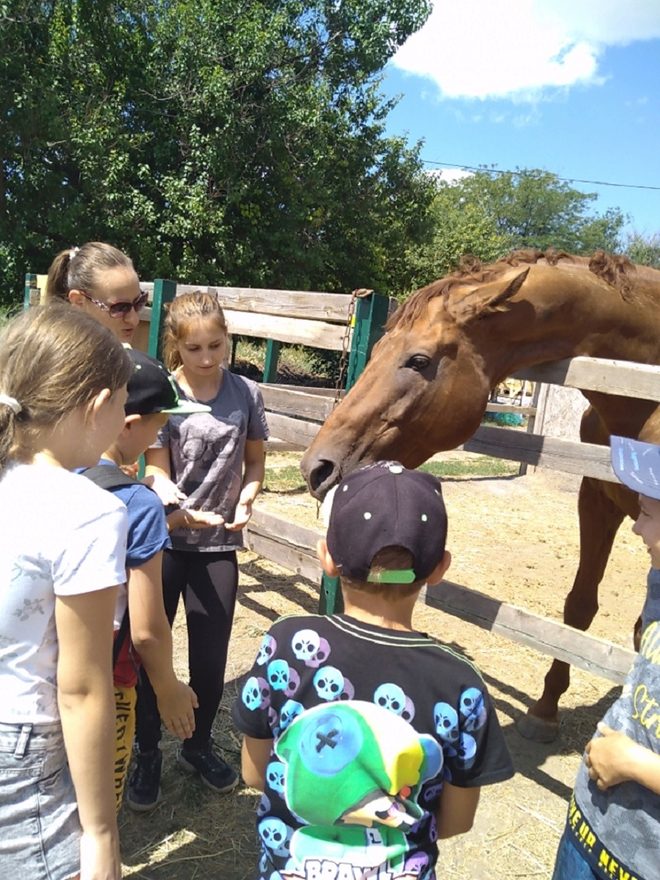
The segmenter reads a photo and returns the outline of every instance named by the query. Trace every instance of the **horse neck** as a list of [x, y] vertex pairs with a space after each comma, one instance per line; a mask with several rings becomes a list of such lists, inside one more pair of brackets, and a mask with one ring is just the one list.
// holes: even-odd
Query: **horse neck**
[[653, 363], [660, 363], [660, 321], [654, 316], [660, 312], [657, 306], [651, 309], [648, 301], [626, 302], [614, 295], [607, 299], [603, 297], [597, 302], [593, 297], [581, 301], [567, 297], [558, 297], [549, 304], [545, 302], [536, 304], [529, 300], [514, 304], [511, 309], [493, 316], [488, 327], [488, 345], [479, 344], [486, 374], [494, 382], [526, 367], [542, 363], [580, 355]]

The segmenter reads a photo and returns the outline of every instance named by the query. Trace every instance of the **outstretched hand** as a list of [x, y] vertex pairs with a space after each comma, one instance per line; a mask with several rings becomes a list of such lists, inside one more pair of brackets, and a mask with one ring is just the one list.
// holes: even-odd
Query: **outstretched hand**
[[224, 523], [223, 517], [219, 514], [207, 511], [184, 509], [177, 509], [166, 516], [169, 531], [176, 528], [186, 528], [194, 530], [206, 529], [216, 527]]
[[244, 529], [252, 515], [252, 501], [241, 502], [240, 499], [235, 510], [233, 522], [229, 523], [225, 523], [225, 528], [229, 531], [238, 531]]
[[167, 477], [155, 474], [151, 474], [144, 477], [142, 482], [153, 490], [157, 494], [164, 506], [174, 504], [178, 504], [182, 501], [186, 500], [187, 496]]

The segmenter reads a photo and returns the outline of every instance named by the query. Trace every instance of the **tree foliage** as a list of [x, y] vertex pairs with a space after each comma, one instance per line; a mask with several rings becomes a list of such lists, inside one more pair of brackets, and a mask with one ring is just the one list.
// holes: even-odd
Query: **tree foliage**
[[589, 209], [596, 196], [576, 190], [548, 171], [534, 169], [500, 173], [485, 169], [451, 183], [439, 182], [432, 206], [434, 222], [433, 242], [417, 251], [416, 283], [424, 284], [451, 271], [463, 254], [470, 253], [485, 261], [492, 261], [514, 248], [533, 247], [544, 249], [551, 246], [571, 253], [586, 254], [600, 248], [616, 252], [621, 247], [620, 234], [625, 219], [618, 209], [609, 209], [600, 215], [589, 213]]
[[625, 251], [627, 255], [633, 262], [655, 268], [660, 270], [660, 233], [653, 234], [648, 236], [638, 232], [633, 232], [628, 236]]
[[430, 9], [427, 0], [276, 0], [128, 0], [9, 0], [0, 4], [0, 23], [3, 51], [0, 57], [0, 146], [2, 161], [0, 196], [0, 278], [3, 294], [16, 293], [25, 268], [43, 273], [57, 250], [92, 239], [107, 240], [129, 252], [143, 277], [172, 277], [190, 282], [313, 289], [345, 289], [359, 285], [387, 289], [411, 285], [411, 262], [406, 248], [426, 238], [433, 186], [421, 169], [417, 147], [385, 135], [385, 121], [391, 106], [379, 93], [379, 72], [400, 44], [422, 24]]

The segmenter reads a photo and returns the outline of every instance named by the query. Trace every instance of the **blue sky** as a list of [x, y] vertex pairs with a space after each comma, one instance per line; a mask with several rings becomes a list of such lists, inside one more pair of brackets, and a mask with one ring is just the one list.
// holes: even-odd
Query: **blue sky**
[[[403, 96], [388, 120], [388, 132], [425, 142], [421, 154], [429, 169], [444, 167], [436, 162], [468, 166], [493, 165], [500, 169], [543, 168], [573, 181], [574, 188], [599, 195], [590, 210], [600, 213], [609, 207], [619, 207], [630, 219], [627, 228], [648, 235], [660, 234], [660, 0], [458, 0], [437, 0], [427, 24], [402, 47], [387, 68], [382, 90], [389, 96]], [[646, 189], [578, 183], [577, 179], [653, 187]]]

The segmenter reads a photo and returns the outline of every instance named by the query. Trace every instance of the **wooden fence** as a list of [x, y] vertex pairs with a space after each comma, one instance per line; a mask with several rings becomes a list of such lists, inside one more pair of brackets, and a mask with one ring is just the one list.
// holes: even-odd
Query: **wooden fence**
[[[618, 683], [623, 681], [635, 656], [634, 652], [461, 585], [445, 581], [426, 588], [425, 603], [476, 625]], [[574, 474], [586, 475], [608, 481], [617, 480], [611, 468], [609, 448], [502, 428], [481, 427], [462, 449]], [[556, 384], [660, 402], [660, 367], [618, 361], [579, 357], [525, 370], [516, 376], [540, 383]], [[308, 578], [318, 581], [321, 571], [314, 552], [319, 531], [283, 521], [256, 509], [250, 529], [250, 545], [255, 551]], [[326, 597], [326, 605], [332, 608], [333, 595]], [[309, 427], [308, 435], [316, 434], [315, 428]]]
[[[386, 298], [370, 292], [358, 297], [342, 294], [226, 288], [197, 285], [178, 285], [172, 281], [159, 280], [141, 285], [152, 293], [152, 303], [143, 314], [135, 345], [156, 354], [159, 350], [163, 305], [179, 293], [199, 289], [217, 293], [225, 307], [230, 334], [267, 339], [267, 351], [262, 388], [271, 435], [291, 448], [304, 449], [309, 445], [334, 406], [336, 395], [333, 389], [314, 389], [274, 384], [280, 343], [294, 343], [338, 351], [347, 350], [346, 390], [352, 386], [365, 365], [393, 304]], [[458, 584], [445, 581], [427, 588], [425, 598], [427, 604], [540, 651], [618, 683], [622, 682], [634, 657], [633, 652]], [[614, 482], [608, 447], [559, 439], [524, 431], [482, 426], [463, 446], [463, 450]], [[660, 367], [584, 357], [579, 357], [527, 369], [514, 376], [538, 383], [555, 384], [660, 402]], [[320, 582], [322, 573], [315, 549], [320, 530], [306, 528], [255, 508], [245, 539], [253, 551], [313, 581]], [[334, 606], [337, 584], [332, 579], [322, 579], [321, 606], [330, 611]], [[37, 276], [26, 275], [25, 305], [38, 301]], [[522, 411], [519, 406], [488, 404], [489, 411]], [[536, 410], [534, 406], [523, 409], [531, 423]]]

